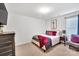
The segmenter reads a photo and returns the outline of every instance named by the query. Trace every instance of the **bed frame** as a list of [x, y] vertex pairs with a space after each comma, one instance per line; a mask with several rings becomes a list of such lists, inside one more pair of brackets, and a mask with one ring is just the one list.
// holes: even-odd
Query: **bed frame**
[[41, 45], [38, 44], [40, 43], [35, 40], [33, 38], [31, 42], [40, 49], [45, 52], [54, 47], [60, 44], [60, 40], [59, 42], [48, 49], [44, 48], [46, 47], [44, 45], [41, 49], [39, 46]]

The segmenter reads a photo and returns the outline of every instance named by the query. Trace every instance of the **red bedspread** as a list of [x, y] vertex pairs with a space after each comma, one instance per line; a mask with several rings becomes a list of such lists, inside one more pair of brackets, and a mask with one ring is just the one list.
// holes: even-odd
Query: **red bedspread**
[[40, 43], [40, 48], [41, 48], [48, 43], [48, 38], [41, 35], [38, 35], [38, 36]]

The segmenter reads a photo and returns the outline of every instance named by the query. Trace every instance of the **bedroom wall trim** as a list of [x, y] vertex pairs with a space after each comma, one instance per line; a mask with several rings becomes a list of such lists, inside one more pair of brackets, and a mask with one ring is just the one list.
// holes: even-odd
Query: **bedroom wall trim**
[[18, 46], [26, 44], [32, 41], [26, 41], [24, 42], [24, 41], [17, 44], [14, 45], [17, 46]]

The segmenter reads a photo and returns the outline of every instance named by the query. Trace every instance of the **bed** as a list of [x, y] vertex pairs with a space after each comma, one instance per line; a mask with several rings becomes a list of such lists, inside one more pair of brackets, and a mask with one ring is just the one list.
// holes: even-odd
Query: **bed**
[[[56, 44], [60, 43], [60, 36], [57, 34], [60, 32], [54, 33], [52, 32], [56, 32], [54, 31], [46, 31], [46, 34], [44, 34], [34, 35], [32, 38], [32, 43], [39, 47], [40, 48], [45, 51], [49, 49], [53, 46], [58, 45]], [[41, 43], [41, 39], [40, 41], [41, 37], [43, 42], [43, 40], [45, 41], [43, 43], [45, 44], [39, 44]], [[51, 34], [53, 33], [53, 35]]]

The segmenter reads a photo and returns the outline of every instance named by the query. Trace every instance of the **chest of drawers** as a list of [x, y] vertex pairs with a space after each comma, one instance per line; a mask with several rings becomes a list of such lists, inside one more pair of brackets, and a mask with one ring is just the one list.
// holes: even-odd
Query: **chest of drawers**
[[0, 33], [0, 56], [15, 56], [15, 43], [14, 36], [15, 38], [15, 33]]

